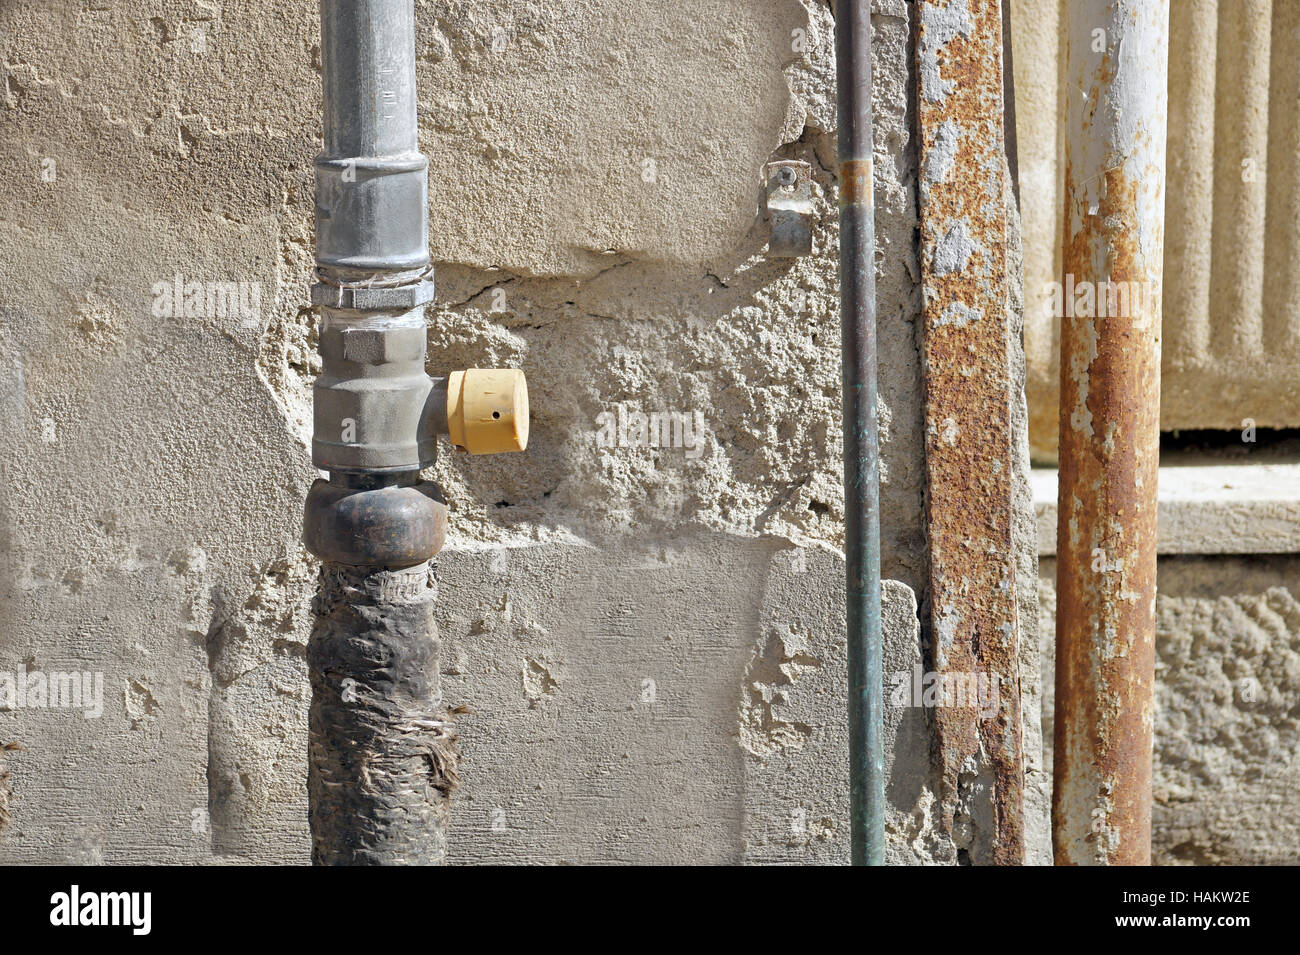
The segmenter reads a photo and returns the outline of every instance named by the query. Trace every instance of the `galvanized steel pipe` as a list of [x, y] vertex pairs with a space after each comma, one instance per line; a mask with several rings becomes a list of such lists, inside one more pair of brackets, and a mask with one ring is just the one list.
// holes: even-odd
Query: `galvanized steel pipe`
[[419, 152], [415, 60], [415, 24], [412, 0], [321, 0], [321, 49], [323, 76], [324, 148], [316, 162], [318, 219], [316, 258], [321, 267], [397, 272], [427, 267], [427, 159]]
[[847, 632], [848, 640], [851, 854], [853, 865], [884, 865], [884, 798], [880, 556], [874, 250], [874, 211], [872, 187], [872, 89], [870, 0], [840, 0], [835, 4], [837, 79], [840, 248]]
[[1073, 0], [1068, 6], [1068, 64], [1065, 192], [1064, 273], [1059, 303], [1062, 315], [1055, 746], [1054, 753], [1053, 840], [1057, 864], [1150, 864], [1160, 352], [1169, 0]]

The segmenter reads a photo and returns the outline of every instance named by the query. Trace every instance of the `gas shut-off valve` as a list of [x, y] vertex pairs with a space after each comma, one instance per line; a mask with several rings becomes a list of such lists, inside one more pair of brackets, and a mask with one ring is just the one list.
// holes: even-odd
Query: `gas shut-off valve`
[[426, 375], [426, 308], [435, 297], [428, 243], [427, 159], [419, 152], [415, 71], [414, 10], [410, 0], [321, 0], [324, 107], [323, 150], [315, 161], [316, 271], [310, 301], [320, 309], [319, 336], [322, 370], [314, 385], [313, 464], [331, 475], [311, 488], [305, 514], [305, 544], [325, 561], [364, 566], [403, 567], [430, 559], [442, 544], [447, 514], [440, 490], [418, 475], [435, 462], [438, 434], [447, 434], [454, 445], [476, 454], [525, 450], [528, 436], [528, 400], [522, 371], [470, 369], [435, 378]]
[[324, 560], [356, 565], [407, 566], [432, 558], [445, 540], [446, 508], [438, 486], [419, 479], [419, 472], [435, 463], [438, 434], [447, 435], [452, 445], [475, 455], [523, 451], [528, 442], [529, 412], [525, 375], [519, 369], [467, 369], [432, 378], [425, 373], [426, 341], [424, 307], [432, 297], [432, 279], [422, 276], [409, 284], [387, 287], [316, 284], [311, 298], [321, 309], [319, 333], [322, 370], [314, 385], [313, 463], [331, 476], [314, 484], [307, 500], [304, 529], [307, 548]]

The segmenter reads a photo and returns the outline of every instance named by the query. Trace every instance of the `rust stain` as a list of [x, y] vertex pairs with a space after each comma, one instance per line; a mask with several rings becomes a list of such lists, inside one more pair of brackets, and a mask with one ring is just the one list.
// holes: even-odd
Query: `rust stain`
[[840, 162], [839, 173], [839, 202], [840, 206], [857, 205], [871, 205], [873, 200], [872, 183], [872, 159], [851, 159]]
[[[1012, 545], [1013, 505], [1013, 454], [1006, 248], [1001, 8], [999, 0], [967, 0], [966, 4], [926, 0], [920, 4], [921, 42], [934, 52], [940, 79], [922, 77], [919, 100], [924, 308], [923, 350], [927, 436], [926, 447], [934, 669], [947, 678], [980, 673], [997, 680], [996, 708], [941, 707], [934, 710], [943, 776], [944, 821], [951, 831], [970, 776], [990, 777], [992, 831], [979, 837], [995, 864], [1020, 864], [1024, 861], [1023, 769], [1015, 560]], [[923, 94], [926, 81], [946, 92], [932, 102]], [[927, 24], [945, 24], [927, 41]]]
[[[1160, 353], [1158, 299], [1145, 300], [1143, 313], [1124, 316], [1068, 316], [1062, 321], [1056, 704], [1053, 814], [1055, 855], [1059, 864], [1149, 865], [1150, 851]], [[1138, 184], [1120, 168], [1106, 169], [1096, 214], [1082, 208], [1082, 228], [1071, 236], [1068, 210], [1063, 270], [1074, 282], [1159, 284], [1159, 262], [1143, 254], [1140, 245]], [[1072, 167], [1066, 165], [1066, 203], [1084, 201]]]
[[[1053, 845], [1057, 864], [1150, 865], [1160, 368], [1160, 285], [1162, 280], [1165, 90], [1164, 62], [1168, 33], [1168, 6], [1154, 3], [1126, 12], [1122, 5], [1101, 8], [1131, 22], [1109, 24], [1112, 47], [1095, 62], [1079, 50], [1082, 85], [1091, 90], [1086, 101], [1071, 99], [1067, 116], [1063, 286], [1083, 287], [1093, 299], [1062, 300], [1056, 705], [1053, 804]], [[1142, 78], [1122, 82], [1114, 52], [1122, 44], [1156, 49]], [[1117, 288], [1127, 290], [1126, 308], [1115, 309]], [[1072, 10], [1072, 16], [1097, 16], [1096, 11]]]

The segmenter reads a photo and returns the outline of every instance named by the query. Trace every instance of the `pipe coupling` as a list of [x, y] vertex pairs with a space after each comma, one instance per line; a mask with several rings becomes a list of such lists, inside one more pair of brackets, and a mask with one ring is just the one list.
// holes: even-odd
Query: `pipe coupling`
[[319, 266], [388, 273], [428, 266], [427, 233], [427, 158], [417, 152], [402, 155], [378, 157], [334, 157], [322, 155], [315, 160], [316, 188], [315, 192], [316, 260]]
[[322, 357], [322, 370], [314, 385], [313, 463], [322, 470], [377, 473], [420, 470], [432, 465], [436, 456], [437, 419], [428, 413], [434, 382], [425, 374], [426, 332], [422, 307], [406, 313], [360, 313], [323, 307], [318, 346]]
[[374, 487], [356, 487], [319, 479], [311, 487], [306, 502], [304, 520], [304, 542], [310, 552], [322, 560], [360, 566], [399, 567], [412, 566], [431, 559], [441, 550], [446, 538], [447, 509], [440, 489], [430, 481]]

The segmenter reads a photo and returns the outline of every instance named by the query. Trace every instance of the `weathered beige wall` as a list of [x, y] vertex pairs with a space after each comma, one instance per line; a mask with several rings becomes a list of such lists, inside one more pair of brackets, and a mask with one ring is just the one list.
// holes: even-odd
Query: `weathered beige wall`
[[[1162, 429], [1234, 429], [1250, 418], [1259, 428], [1300, 427], [1300, 246], [1300, 70], [1300, 5], [1291, 0], [1175, 0], [1171, 18], [1163, 318]], [[1022, 205], [1025, 235], [1026, 326], [1032, 447], [1036, 458], [1049, 462], [1056, 457], [1060, 318], [1048, 310], [1047, 283], [1061, 280], [1062, 173], [1058, 135], [1066, 96], [1079, 93], [1065, 88], [1061, 66], [1066, 56], [1059, 28], [1063, 0], [1013, 0], [1012, 13]]]
[[1057, 0], [1013, 0], [1010, 4], [1020, 213], [1024, 243], [1023, 264], [1025, 315], [1026, 388], [1031, 452], [1037, 459], [1048, 446], [1055, 457], [1059, 380], [1059, 323], [1048, 318], [1049, 299], [1046, 284], [1058, 279], [1062, 268], [1063, 152], [1063, 114], [1059, 101], [1064, 65], [1062, 9]]
[[[453, 861], [824, 860], [847, 859], [838, 341], [831, 14], [818, 0], [629, 5], [587, 0], [493, 8], [460, 0], [417, 3], [422, 148], [430, 156], [431, 238], [440, 291], [430, 314], [430, 370], [513, 364], [529, 374], [533, 440], [526, 456], [471, 459], [446, 453], [434, 471], [452, 502], [452, 537], [439, 562], [446, 698], [473, 708], [461, 721], [465, 784], [453, 804]], [[313, 477], [306, 445], [315, 342], [310, 308], [312, 159], [319, 140], [319, 54], [313, 2], [11, 1], [0, 7], [0, 155], [10, 183], [0, 194], [1, 406], [10, 439], [0, 445], [0, 672], [97, 671], [105, 677], [103, 716], [21, 708], [0, 713], [0, 740], [20, 739], [26, 750], [11, 757], [14, 820], [0, 837], [0, 860], [305, 861], [305, 666], [314, 565], [297, 544], [302, 496]], [[900, 0], [876, 2], [876, 176], [887, 666], [905, 670], [921, 659], [924, 553], [910, 7]], [[890, 858], [903, 863], [980, 858], [982, 833], [967, 825], [956, 841], [941, 830], [924, 712], [891, 710]], [[776, 155], [811, 161], [819, 194], [814, 256], [800, 262], [768, 260], [759, 209], [761, 164]], [[597, 415], [619, 408], [702, 413], [700, 450], [596, 447]], [[261, 293], [253, 314], [156, 315], [154, 286], [183, 279], [242, 282]]]

